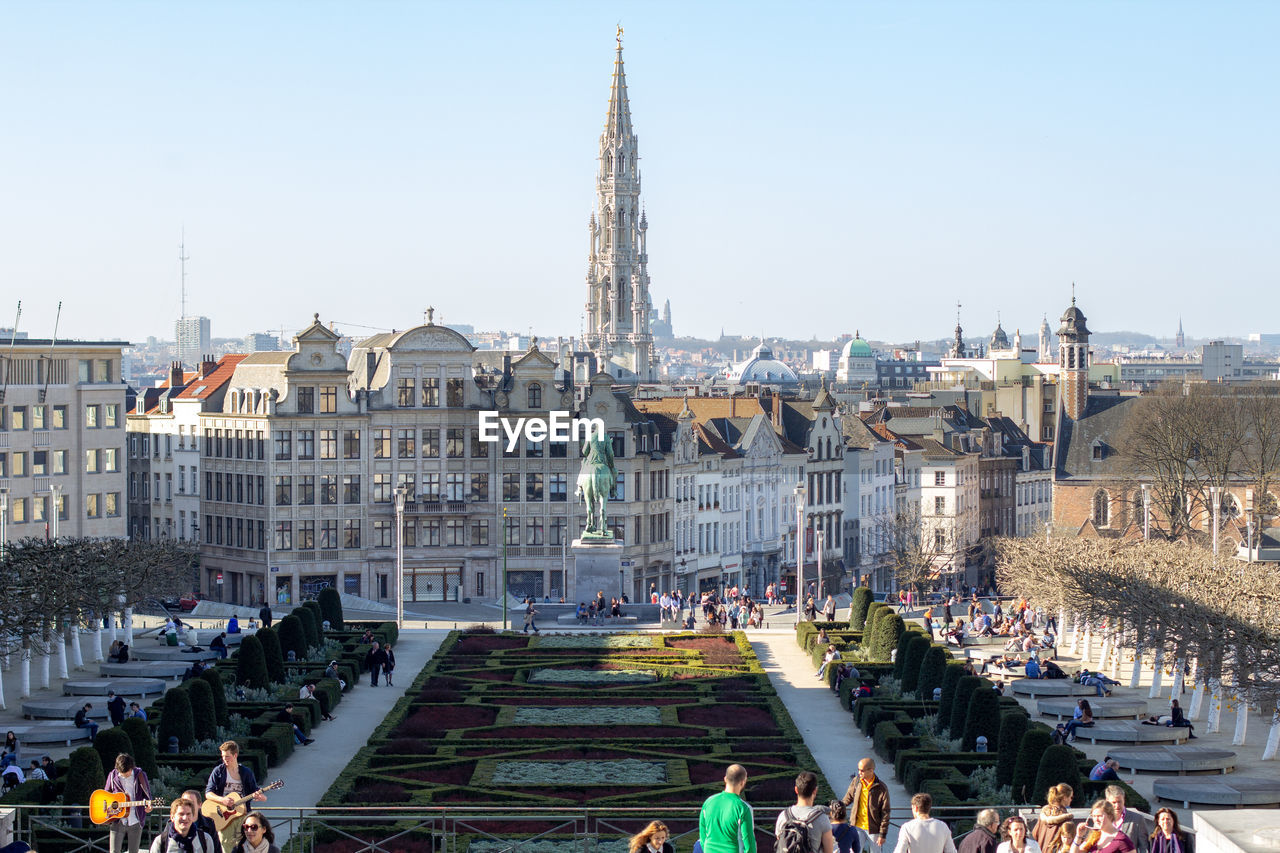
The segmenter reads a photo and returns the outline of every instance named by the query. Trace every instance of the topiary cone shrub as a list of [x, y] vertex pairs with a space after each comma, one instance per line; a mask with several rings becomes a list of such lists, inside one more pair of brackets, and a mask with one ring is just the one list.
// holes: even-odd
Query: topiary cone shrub
[[998, 786], [1011, 785], [1021, 739], [1027, 730], [1029, 723], [1027, 716], [1019, 711], [1008, 711], [1001, 715], [997, 746], [996, 782]]
[[905, 628], [903, 620], [897, 615], [885, 610], [883, 615], [877, 620], [871, 651], [872, 660], [887, 661], [895, 648]]
[[136, 763], [150, 778], [154, 778], [158, 773], [155, 742], [147, 722], [139, 718], [130, 717], [125, 719], [120, 728], [127, 734], [131, 742], [132, 754]]
[[332, 630], [344, 630], [343, 623], [343, 611], [340, 594], [336, 588], [328, 587], [321, 590], [317, 598], [317, 602], [323, 615], [323, 619], [329, 622]]
[[324, 613], [317, 601], [313, 600], [303, 602], [302, 607], [306, 609], [313, 615], [317, 629], [317, 642], [322, 641], [324, 633], [323, 623], [325, 619]]
[[988, 750], [996, 749], [1000, 725], [999, 696], [994, 690], [986, 686], [979, 686], [970, 696], [964, 730], [962, 746], [963, 751], [975, 751], [978, 737], [986, 737]]
[[904, 631], [898, 636], [895, 646], [894, 652], [892, 656], [894, 664], [893, 673], [894, 677], [902, 681], [906, 659], [906, 649], [911, 639], [910, 632], [905, 630], [905, 621], [904, 623]]
[[[319, 645], [320, 641], [319, 623], [316, 617], [317, 613], [304, 605], [293, 610], [292, 615], [298, 619], [303, 631], [305, 647], [309, 648]], [[305, 659], [303, 655], [299, 655], [299, 660]]]
[[93, 740], [93, 747], [99, 755], [100, 763], [103, 768], [114, 768], [116, 757], [121, 753], [133, 754], [133, 747], [130, 736], [120, 727], [101, 728]]
[[[906, 646], [902, 670], [902, 691], [907, 692], [917, 692], [922, 662], [927, 651], [933, 647], [931, 642], [923, 635], [915, 631], [907, 631], [903, 634], [909, 638]], [[928, 699], [932, 697], [922, 693], [919, 698]]]
[[306, 660], [306, 635], [301, 619], [298, 615], [291, 613], [279, 622], [277, 629], [277, 633], [286, 662], [289, 657], [289, 652], [293, 651], [298, 661]]
[[87, 806], [91, 795], [96, 790], [102, 788], [105, 783], [105, 772], [98, 752], [91, 745], [75, 749], [71, 755], [63, 795], [63, 805]]
[[158, 740], [162, 750], [167, 750], [170, 737], [177, 736], [180, 749], [185, 749], [195, 742], [195, 731], [191, 701], [187, 689], [179, 686], [168, 690], [165, 695], [163, 708], [157, 733]]
[[948, 656], [944, 648], [929, 643], [924, 653], [919, 669], [916, 690], [921, 699], [926, 700], [932, 699], [934, 689], [942, 686], [947, 666]]
[[262, 643], [256, 635], [247, 635], [242, 639], [237, 657], [237, 683], [243, 687], [267, 689], [271, 682], [269, 677]]
[[937, 723], [939, 731], [951, 729], [952, 711], [956, 689], [960, 679], [965, 676], [963, 664], [956, 662], [946, 663], [943, 679]]
[[871, 590], [863, 585], [855, 589], [852, 594], [850, 609], [850, 629], [861, 631], [865, 626], [868, 610], [873, 599]]
[[1065, 744], [1049, 745], [1042, 754], [1034, 781], [1033, 795], [1029, 801], [1042, 805], [1047, 803], [1047, 791], [1049, 787], [1062, 783], [1071, 786], [1073, 792], [1081, 790], [1081, 779], [1075, 749]]
[[260, 629], [256, 635], [261, 644], [262, 651], [265, 658], [265, 662], [268, 679], [275, 683], [283, 683], [286, 679], [283, 653], [276, 627], [265, 629]]
[[957, 683], [952, 702], [949, 730], [952, 737], [962, 737], [968, 714], [969, 701], [972, 694], [981, 686], [982, 680], [979, 676], [963, 675]]
[[1030, 725], [1024, 734], [1018, 748], [1018, 754], [1011, 783], [1014, 803], [1031, 803], [1039, 768], [1040, 761], [1044, 753], [1052, 744], [1052, 734], [1046, 726], [1036, 724]]
[[867, 617], [864, 627], [863, 641], [865, 645], [870, 645], [873, 633], [877, 623], [882, 614], [886, 612], [887, 608], [880, 602], [873, 601], [868, 610]]
[[215, 738], [217, 734], [217, 721], [212, 689], [207, 681], [200, 678], [188, 680], [184, 685], [190, 702], [194, 736], [197, 741]]
[[200, 676], [211, 688], [216, 725], [226, 727], [229, 723], [229, 717], [226, 703], [225, 686], [222, 676], [218, 670], [211, 668], [202, 672]]

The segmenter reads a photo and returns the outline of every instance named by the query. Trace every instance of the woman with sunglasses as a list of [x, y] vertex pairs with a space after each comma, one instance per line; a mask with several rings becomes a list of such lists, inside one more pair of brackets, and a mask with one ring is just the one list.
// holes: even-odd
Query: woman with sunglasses
[[1070, 848], [1070, 853], [1132, 853], [1136, 848], [1135, 844], [1120, 828], [1116, 823], [1117, 814], [1114, 805], [1102, 798], [1093, 804], [1089, 820], [1080, 822], [1076, 829], [1076, 833]]
[[254, 811], [247, 814], [241, 825], [240, 840], [228, 853], [280, 853], [279, 849], [274, 843], [274, 832], [262, 813]]

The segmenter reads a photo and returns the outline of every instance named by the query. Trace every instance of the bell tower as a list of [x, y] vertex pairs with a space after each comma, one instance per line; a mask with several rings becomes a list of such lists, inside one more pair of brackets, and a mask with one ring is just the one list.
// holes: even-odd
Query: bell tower
[[1073, 420], [1078, 420], [1083, 417], [1088, 404], [1089, 335], [1085, 315], [1076, 305], [1074, 286], [1071, 305], [1062, 316], [1058, 332], [1059, 344], [1059, 380], [1064, 414]]

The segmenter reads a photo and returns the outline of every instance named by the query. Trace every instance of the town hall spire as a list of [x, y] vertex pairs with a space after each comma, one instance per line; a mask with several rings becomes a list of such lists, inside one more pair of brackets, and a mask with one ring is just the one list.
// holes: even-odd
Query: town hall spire
[[596, 208], [589, 223], [588, 291], [585, 344], [596, 355], [599, 368], [627, 381], [650, 381], [653, 377], [652, 337], [650, 329], [650, 302], [646, 244], [648, 223], [640, 203], [641, 182], [638, 167], [638, 141], [632, 126], [622, 52], [622, 30], [619, 26], [612, 83], [606, 120], [599, 144]]

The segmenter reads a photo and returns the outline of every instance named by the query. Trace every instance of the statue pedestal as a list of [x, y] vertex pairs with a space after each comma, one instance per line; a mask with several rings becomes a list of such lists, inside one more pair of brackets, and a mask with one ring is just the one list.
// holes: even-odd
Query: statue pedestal
[[571, 603], [588, 602], [596, 598], [598, 592], [603, 591], [606, 600], [616, 597], [621, 593], [621, 567], [623, 545], [615, 541], [597, 542], [576, 539], [569, 545], [574, 558], [574, 596]]

